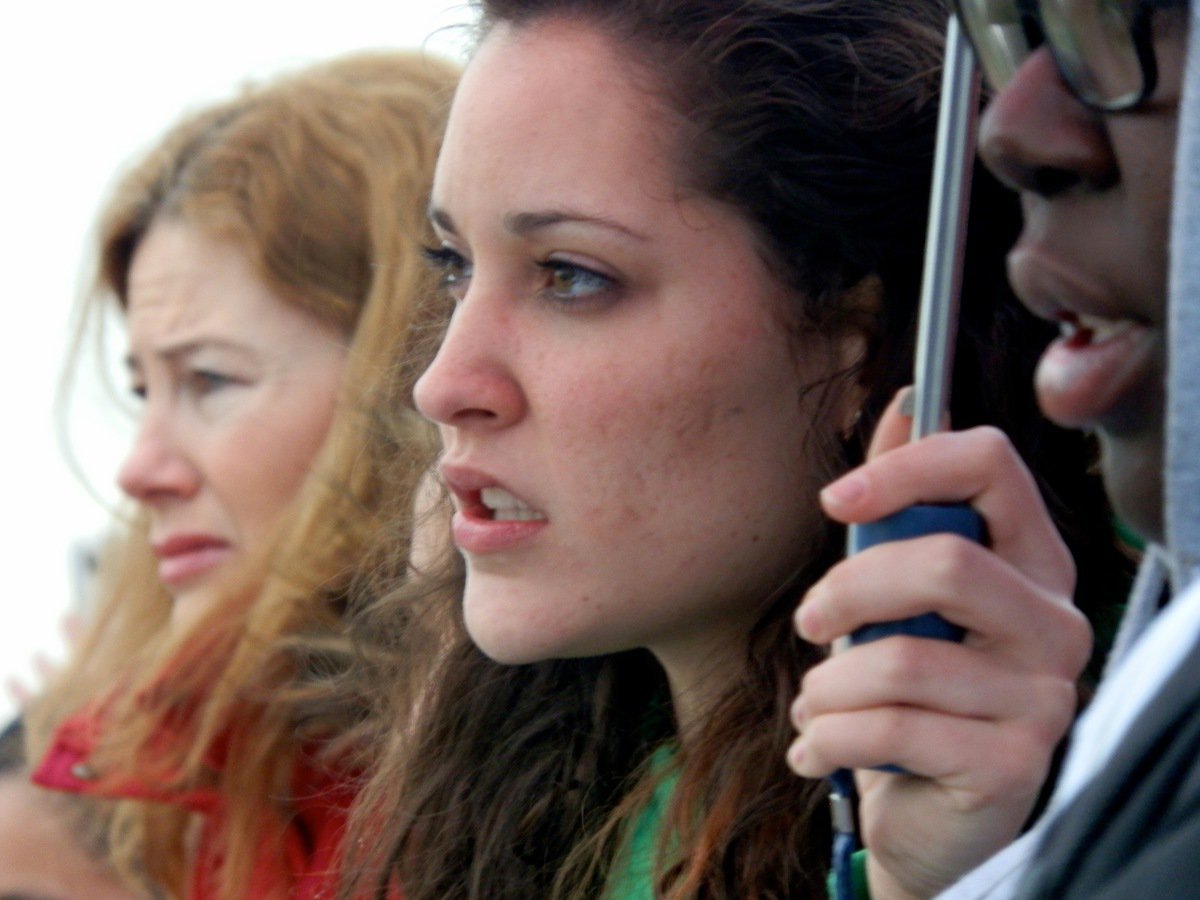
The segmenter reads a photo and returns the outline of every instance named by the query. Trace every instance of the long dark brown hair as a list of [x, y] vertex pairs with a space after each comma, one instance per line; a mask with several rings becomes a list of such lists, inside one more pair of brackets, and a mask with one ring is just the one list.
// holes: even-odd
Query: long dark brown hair
[[[743, 669], [681, 746], [664, 673], [647, 650], [510, 667], [493, 662], [472, 645], [460, 621], [461, 564], [457, 559], [384, 595], [364, 625], [364, 634], [384, 633], [397, 617], [429, 623], [438, 640], [392, 646], [392, 670], [365, 673], [388, 691], [379, 740], [382, 756], [358, 814], [359, 845], [349, 877], [353, 888], [400, 886], [407, 900], [601, 896], [609, 870], [662, 773], [660, 747], [670, 747], [678, 776], [659, 843], [656, 892], [668, 897], [823, 897], [829, 834], [822, 783], [795, 778], [784, 766], [784, 753], [793, 735], [786, 713], [803, 674], [823, 653], [795, 637], [789, 618], [800, 596], [840, 555], [844, 534], [830, 522], [816, 549], [797, 541], [794, 576], [771, 597], [746, 599], [762, 611], [746, 645]], [[482, 0], [481, 28], [528, 28], [553, 17], [584, 24], [619, 48], [683, 120], [676, 159], [682, 183], [738, 210], [755, 229], [763, 259], [795, 301], [789, 319], [808, 334], [860, 327], [871, 337], [867, 360], [853, 373], [867, 392], [860, 420], [822, 461], [831, 476], [857, 463], [883, 406], [909, 378], [947, 10], [936, 0]], [[1083, 570], [1079, 595], [1103, 611], [1123, 597], [1129, 565], [1114, 551], [1103, 493], [1088, 469], [1092, 451], [1083, 437], [1054, 428], [1038, 415], [1031, 388], [1033, 365], [1050, 334], [1018, 304], [1006, 285], [1003, 256], [1020, 228], [1017, 202], [981, 171], [977, 173], [952, 414], [957, 428], [990, 422], [1006, 430], [1034, 470]], [[861, 321], [864, 289], [879, 300], [868, 322]]]

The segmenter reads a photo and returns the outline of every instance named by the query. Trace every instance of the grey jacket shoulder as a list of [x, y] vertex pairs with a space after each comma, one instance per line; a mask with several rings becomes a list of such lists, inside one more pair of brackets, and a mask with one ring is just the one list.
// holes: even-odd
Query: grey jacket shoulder
[[1015, 896], [1027, 900], [1038, 898], [1105, 900], [1141, 897], [1200, 897], [1200, 641], [1139, 717], [1105, 771], [1070, 804], [1047, 830], [1042, 846]]

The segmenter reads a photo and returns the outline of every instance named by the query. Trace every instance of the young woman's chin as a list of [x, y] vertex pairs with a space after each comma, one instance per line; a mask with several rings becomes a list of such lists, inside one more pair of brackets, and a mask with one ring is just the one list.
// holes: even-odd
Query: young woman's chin
[[576, 596], [538, 589], [526, 583], [506, 583], [501, 579], [484, 578], [468, 584], [463, 603], [464, 624], [472, 642], [489, 658], [503, 665], [523, 665], [555, 659], [593, 656], [625, 649], [618, 637], [608, 633], [602, 618], [589, 617], [591, 603], [586, 599], [581, 610]]
[[477, 612], [473, 615], [469, 606], [465, 614], [466, 630], [472, 641], [482, 653], [497, 663], [504, 665], [525, 665], [568, 656], [578, 655], [569, 651], [570, 642], [556, 630], [538, 629], [518, 616], [504, 617], [487, 613]]

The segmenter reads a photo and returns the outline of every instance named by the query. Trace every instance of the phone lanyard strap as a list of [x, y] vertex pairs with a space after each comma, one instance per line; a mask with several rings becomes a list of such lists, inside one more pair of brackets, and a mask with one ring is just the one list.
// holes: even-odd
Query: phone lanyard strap
[[852, 770], [840, 769], [829, 776], [831, 814], [833, 829], [832, 864], [831, 870], [832, 880], [831, 900], [856, 900], [854, 864], [854, 854], [859, 848], [855, 819], [855, 788]]

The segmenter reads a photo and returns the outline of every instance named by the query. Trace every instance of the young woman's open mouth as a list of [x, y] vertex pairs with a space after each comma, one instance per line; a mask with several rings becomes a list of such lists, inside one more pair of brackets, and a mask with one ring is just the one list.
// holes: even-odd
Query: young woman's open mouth
[[485, 554], [502, 552], [517, 549], [536, 537], [548, 524], [548, 517], [486, 474], [444, 465], [442, 472], [447, 484], [454, 496], [456, 509], [452, 522], [452, 531], [455, 544], [467, 554]]

